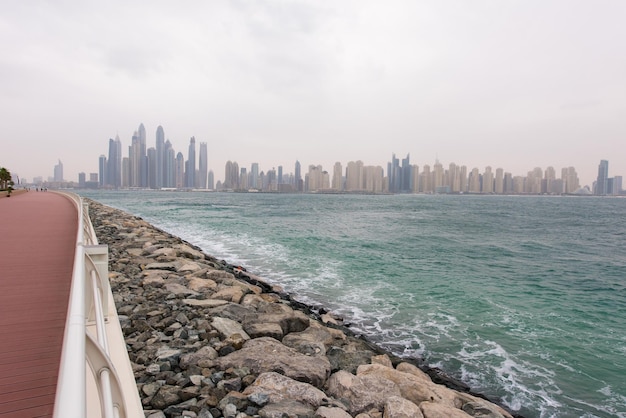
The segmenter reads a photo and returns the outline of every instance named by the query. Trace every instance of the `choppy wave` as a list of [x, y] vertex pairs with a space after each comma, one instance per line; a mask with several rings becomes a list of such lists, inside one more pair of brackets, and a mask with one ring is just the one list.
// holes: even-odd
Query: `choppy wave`
[[98, 200], [133, 213], [231, 263], [245, 266], [308, 303], [327, 306], [353, 324], [353, 329], [401, 356], [419, 357], [470, 384], [474, 390], [503, 399], [504, 404], [527, 417], [626, 417], [626, 294], [626, 250], [622, 240], [626, 232], [626, 210], [618, 199], [524, 198], [465, 196], [343, 196], [208, 194], [177, 194], [155, 193], [139, 199], [130, 192], [91, 195]]

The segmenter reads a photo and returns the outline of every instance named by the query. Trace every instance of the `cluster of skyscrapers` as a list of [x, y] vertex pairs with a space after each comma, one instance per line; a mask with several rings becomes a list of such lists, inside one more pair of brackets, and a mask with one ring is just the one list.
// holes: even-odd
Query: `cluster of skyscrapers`
[[[181, 152], [176, 153], [170, 141], [165, 139], [163, 128], [159, 126], [156, 132], [156, 147], [147, 148], [145, 128], [142, 123], [134, 134], [126, 156], [122, 155], [122, 145], [119, 137], [109, 140], [109, 154], [100, 156], [98, 187], [107, 188], [194, 189], [207, 189], [241, 191], [298, 192], [401, 193], [536, 194], [586, 194], [607, 195], [620, 194], [622, 190], [622, 180], [619, 176], [608, 178], [608, 160], [600, 163], [598, 177], [592, 191], [581, 188], [575, 167], [562, 168], [559, 178], [553, 166], [546, 169], [536, 168], [524, 176], [514, 175], [499, 168], [486, 167], [482, 172], [477, 168], [469, 169], [465, 166], [452, 163], [445, 167], [437, 160], [433, 166], [427, 165], [421, 167], [410, 164], [410, 156], [400, 159], [393, 154], [386, 171], [380, 166], [365, 165], [362, 161], [350, 161], [345, 168], [340, 162], [335, 163], [331, 174], [320, 165], [311, 165], [303, 176], [300, 161], [295, 162], [294, 173], [284, 173], [282, 165], [267, 171], [261, 171], [258, 163], [252, 163], [250, 170], [233, 161], [225, 163], [224, 180], [215, 183], [214, 172], [208, 168], [207, 143], [201, 143], [197, 154], [195, 137], [190, 138], [187, 160]], [[93, 174], [89, 180], [95, 180]]]
[[145, 127], [142, 123], [133, 135], [131, 144], [128, 148], [127, 156], [123, 156], [121, 139], [117, 135], [115, 139], [109, 139], [108, 157], [102, 154], [99, 159], [99, 187], [108, 188], [149, 188], [153, 189], [172, 188], [197, 188], [201, 189], [212, 188], [208, 183], [209, 178], [207, 152], [207, 143], [200, 143], [198, 157], [196, 159], [196, 144], [194, 136], [190, 140], [187, 161], [181, 152], [176, 153], [170, 141], [166, 141], [163, 128], [159, 126], [156, 132], [156, 147], [147, 148]]

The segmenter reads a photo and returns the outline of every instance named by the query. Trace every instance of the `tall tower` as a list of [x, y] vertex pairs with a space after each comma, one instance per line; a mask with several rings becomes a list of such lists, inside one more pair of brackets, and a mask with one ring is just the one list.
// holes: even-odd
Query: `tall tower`
[[165, 172], [165, 140], [163, 127], [159, 125], [156, 132], [156, 164], [155, 166], [156, 170], [155, 177], [156, 175], [155, 182], [156, 188], [159, 189], [165, 186], [165, 181], [166, 177]]
[[142, 122], [138, 129], [139, 153], [139, 186], [144, 188], [148, 186], [148, 161], [147, 156], [146, 135], [146, 131]]
[[105, 179], [107, 171], [107, 159], [105, 155], [100, 155], [99, 160], [99, 187], [102, 187], [106, 185], [106, 179]]
[[164, 147], [164, 165], [163, 172], [164, 178], [163, 183], [163, 187], [171, 188], [176, 187], [176, 174], [176, 155], [174, 150], [169, 140], [167, 140]]
[[175, 187], [179, 189], [185, 187], [185, 164], [183, 154], [179, 151], [176, 156], [175, 169]]
[[302, 191], [304, 190], [302, 178], [301, 173], [301, 165], [298, 160], [295, 163], [295, 187], [297, 191]]
[[336, 162], [334, 166], [333, 171], [332, 189], [339, 191], [343, 190], [342, 184], [343, 186], [343, 179], [342, 166], [340, 162]]
[[595, 194], [598, 195], [606, 195], [608, 192], [608, 160], [601, 160], [598, 169], [598, 174], [596, 183]]
[[130, 187], [140, 187], [140, 163], [141, 159], [139, 134], [136, 130], [132, 137], [131, 144], [129, 148], [130, 175]]
[[57, 166], [55, 164], [54, 171], [54, 181], [57, 182], [63, 182], [63, 165], [60, 159], [59, 158]]
[[249, 188], [256, 189], [262, 189], [262, 184], [260, 184], [259, 179], [259, 164], [257, 163], [252, 163], [251, 165], [250, 180], [249, 185], [248, 183]]
[[494, 189], [494, 178], [491, 166], [487, 166], [483, 175], [482, 188], [482, 193], [493, 193]]
[[188, 156], [186, 167], [186, 174], [185, 172], [186, 180], [185, 187], [191, 188], [195, 188], [196, 166], [196, 158], [195, 137], [192, 136], [190, 140]]
[[201, 141], [199, 151], [199, 172], [198, 187], [201, 189], [207, 189], [208, 165], [208, 152], [207, 143]]

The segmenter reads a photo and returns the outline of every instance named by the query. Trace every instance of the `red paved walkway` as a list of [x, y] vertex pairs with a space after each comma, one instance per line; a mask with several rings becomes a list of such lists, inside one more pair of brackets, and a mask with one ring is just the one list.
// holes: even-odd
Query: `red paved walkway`
[[68, 198], [54, 193], [29, 191], [6, 198], [0, 196], [0, 417], [22, 418], [51, 417], [53, 413], [57, 378], [70, 289], [78, 221], [75, 206]]

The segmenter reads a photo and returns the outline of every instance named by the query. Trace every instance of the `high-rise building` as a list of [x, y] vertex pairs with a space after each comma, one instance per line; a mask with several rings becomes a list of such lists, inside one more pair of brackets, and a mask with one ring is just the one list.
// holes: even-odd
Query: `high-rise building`
[[493, 193], [494, 189], [494, 177], [491, 166], [487, 166], [483, 175], [482, 182], [482, 193], [486, 193], [489, 194]]
[[345, 191], [359, 191], [364, 190], [365, 185], [364, 182], [364, 169], [363, 162], [360, 160], [355, 162], [351, 160], [347, 165], [346, 172]]
[[411, 168], [411, 193], [415, 193], [419, 192], [419, 166], [417, 165], [412, 165]]
[[146, 130], [142, 122], [137, 130], [139, 145], [139, 186], [143, 188], [148, 187], [148, 168]]
[[295, 187], [297, 191], [301, 192], [304, 190], [304, 186], [301, 173], [301, 166], [300, 162], [296, 160], [295, 165], [294, 176], [295, 174]]
[[178, 152], [176, 156], [175, 171], [175, 187], [179, 189], [185, 187], [185, 163], [183, 155], [181, 152]]
[[503, 194], [504, 192], [504, 173], [502, 168], [496, 168], [496, 173], [494, 185], [494, 190], [496, 194]]
[[433, 190], [437, 192], [439, 192], [444, 184], [444, 172], [442, 164], [440, 163], [438, 159], [436, 159], [436, 161], [433, 167], [432, 182], [433, 180]]
[[601, 160], [598, 169], [598, 173], [595, 190], [595, 195], [604, 195], [608, 194], [608, 164], [609, 164], [607, 160]]
[[201, 189], [207, 189], [208, 164], [208, 158], [207, 143], [201, 141], [199, 152], [199, 172], [198, 187]]
[[563, 181], [563, 189], [564, 193], [570, 194], [574, 193], [578, 190], [580, 186], [578, 177], [576, 171], [574, 167], [566, 167], [568, 168], [563, 168], [561, 173], [561, 177]]
[[156, 132], [156, 172], [155, 187], [159, 189], [166, 186], [165, 159], [165, 138], [164, 131], [161, 125], [158, 125]]
[[614, 176], [613, 181], [613, 195], [618, 195], [622, 193], [622, 184], [623, 180], [622, 176]]
[[139, 134], [136, 130], [132, 137], [131, 141], [131, 145], [129, 146], [130, 176], [130, 187], [140, 187], [140, 174], [141, 150]]
[[122, 147], [120, 138], [117, 135], [115, 139], [109, 139], [109, 145], [106, 174], [106, 179], [103, 180], [105, 185], [113, 188], [117, 188], [121, 187], [121, 175], [122, 169], [121, 165], [122, 159]]
[[174, 150], [169, 140], [166, 140], [164, 148], [164, 154], [163, 177], [163, 187], [172, 188], [176, 187], [176, 155]]
[[63, 176], [64, 178], [63, 169], [63, 165], [60, 159], [59, 158], [58, 163], [58, 164], [54, 166], [54, 181], [57, 182], [62, 182], [64, 181]]
[[196, 181], [195, 183], [196, 175], [196, 156], [195, 137], [191, 136], [190, 140], [188, 156], [185, 169], [186, 169], [185, 174], [186, 181], [185, 182], [185, 187], [190, 188], [196, 187]]
[[480, 176], [478, 168], [473, 168], [469, 174], [468, 177], [468, 192], [471, 193], [480, 193]]
[[105, 155], [100, 155], [99, 160], [99, 187], [103, 187], [106, 185], [107, 163], [107, 159]]
[[249, 187], [255, 189], [262, 189], [262, 184], [260, 183], [259, 172], [259, 164], [257, 163], [252, 163], [251, 166], [250, 178]]
[[420, 192], [427, 193], [432, 193], [433, 191], [431, 173], [430, 169], [430, 165], [424, 165], [422, 171], [419, 175], [419, 186], [418, 188]]
[[368, 192], [375, 193], [382, 193], [384, 185], [384, 171], [382, 167], [378, 166], [364, 166], [362, 170], [363, 174], [363, 190]]
[[208, 189], [214, 190], [215, 189], [214, 172], [211, 170], [209, 170], [208, 175]]
[[335, 190], [339, 191], [343, 190], [343, 176], [342, 165], [339, 161], [334, 164], [333, 170], [332, 189]]
[[235, 190], [239, 189], [239, 167], [237, 162], [233, 162], [229, 160], [225, 166], [225, 177], [223, 185], [223, 189], [230, 189]]
[[544, 180], [542, 184], [542, 193], [556, 194], [552, 190], [554, 189], [553, 184], [556, 179], [556, 173], [555, 169], [551, 166], [550, 166], [545, 170], [544, 179]]
[[248, 183], [248, 177], [247, 170], [244, 166], [240, 168], [239, 181], [239, 189], [246, 190], [249, 188]]
[[147, 151], [147, 166], [148, 174], [147, 172], [148, 183], [148, 187], [152, 189], [157, 189], [157, 165], [158, 165], [156, 148], [150, 147]]

